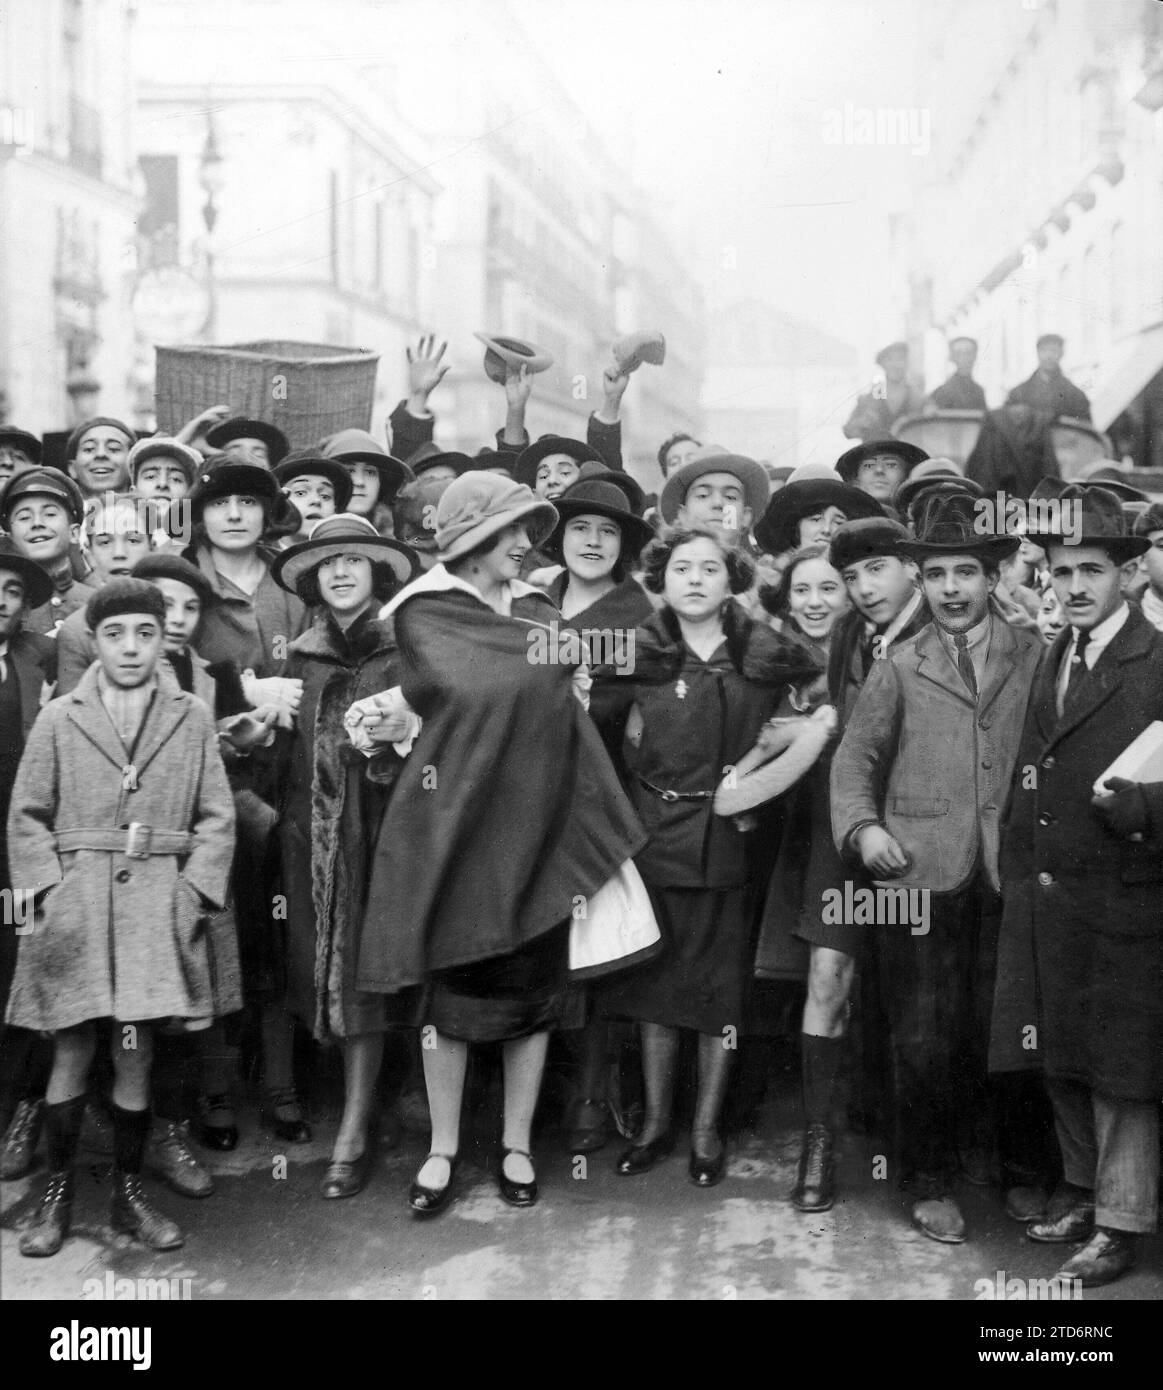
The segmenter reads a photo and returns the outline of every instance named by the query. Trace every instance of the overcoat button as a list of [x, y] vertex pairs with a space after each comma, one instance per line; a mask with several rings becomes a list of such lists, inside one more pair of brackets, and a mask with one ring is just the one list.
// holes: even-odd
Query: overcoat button
[[127, 883], [131, 878], [131, 872], [127, 869], [123, 868], [116, 873], [115, 878], [118, 883]]
[[1054, 881], [1052, 875], [1047, 872], [1040, 872], [1038, 875], [1038, 881], [1039, 885], [1045, 887], [1052, 886]]
[[1038, 823], [1042, 826], [1048, 826], [1054, 823], [1054, 818], [1049, 812], [1043, 812], [1038, 817]]
[[1055, 758], [1051, 755], [1044, 758], [1042, 762], [1042, 767], [1047, 770], [1053, 768], [1055, 764]]

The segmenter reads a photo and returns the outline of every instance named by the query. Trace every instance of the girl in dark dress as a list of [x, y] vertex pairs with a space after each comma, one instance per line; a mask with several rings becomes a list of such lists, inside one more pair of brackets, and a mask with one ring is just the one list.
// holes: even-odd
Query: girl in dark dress
[[283, 891], [287, 902], [288, 1004], [318, 1040], [340, 1039], [344, 1056], [345, 1108], [330, 1162], [319, 1188], [326, 1199], [352, 1196], [364, 1187], [370, 1172], [372, 1152], [367, 1131], [389, 1018], [384, 996], [358, 992], [355, 977], [370, 859], [388, 787], [368, 780], [363, 757], [351, 747], [342, 722], [352, 702], [395, 684], [398, 676], [392, 626], [374, 617], [381, 603], [418, 572], [418, 560], [404, 544], [380, 537], [368, 518], [340, 513], [317, 523], [309, 539], [286, 550], [273, 565], [274, 580], [318, 613], [312, 626], [291, 644], [287, 675], [303, 681], [303, 695], [293, 735], [284, 735], [281, 752], [278, 801]]
[[605, 1012], [641, 1022], [647, 1115], [637, 1141], [618, 1161], [619, 1174], [644, 1172], [672, 1150], [671, 1107], [681, 1028], [698, 1032], [698, 1087], [689, 1174], [700, 1187], [718, 1184], [725, 1170], [725, 1153], [718, 1126], [752, 970], [755, 885], [748, 837], [730, 819], [715, 815], [711, 804], [724, 770], [750, 750], [788, 683], [810, 676], [816, 666], [806, 649], [748, 618], [731, 596], [748, 590], [753, 578], [753, 564], [707, 529], [678, 530], [646, 548], [645, 585], [665, 598], [665, 607], [637, 632], [634, 675], [620, 677], [602, 667], [601, 681], [631, 684], [634, 705], [627, 731], [634, 800], [651, 839], [636, 861], [650, 893], [666, 947], [657, 958], [603, 990]]

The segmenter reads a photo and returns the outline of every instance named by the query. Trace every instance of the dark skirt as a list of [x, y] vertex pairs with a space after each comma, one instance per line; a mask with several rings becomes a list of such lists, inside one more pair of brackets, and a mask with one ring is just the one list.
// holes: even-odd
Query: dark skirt
[[557, 1026], [561, 1019], [567, 984], [569, 925], [566, 921], [511, 953], [472, 963], [438, 974], [426, 988], [422, 1020], [446, 1036], [469, 1043], [504, 1041], [522, 1038]]
[[647, 884], [665, 947], [656, 958], [601, 987], [601, 1010], [607, 1015], [719, 1035], [729, 1026], [742, 1033], [754, 958], [754, 886], [748, 885], [727, 889], [658, 888]]

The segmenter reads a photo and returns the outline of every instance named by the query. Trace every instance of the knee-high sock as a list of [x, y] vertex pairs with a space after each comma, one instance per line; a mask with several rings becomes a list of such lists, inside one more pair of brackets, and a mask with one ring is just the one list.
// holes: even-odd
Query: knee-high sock
[[148, 1108], [138, 1111], [125, 1109], [115, 1104], [112, 1108], [114, 1125], [114, 1149], [115, 1165], [118, 1171], [129, 1174], [140, 1173], [145, 1144], [150, 1122], [150, 1112]]
[[834, 1094], [842, 1060], [843, 1038], [828, 1038], [804, 1033], [801, 1037], [804, 1111], [806, 1126], [823, 1125], [829, 1128], [833, 1127]]
[[44, 1127], [49, 1167], [51, 1172], [63, 1172], [73, 1167], [77, 1150], [86, 1097], [82, 1094], [67, 1101], [44, 1105]]

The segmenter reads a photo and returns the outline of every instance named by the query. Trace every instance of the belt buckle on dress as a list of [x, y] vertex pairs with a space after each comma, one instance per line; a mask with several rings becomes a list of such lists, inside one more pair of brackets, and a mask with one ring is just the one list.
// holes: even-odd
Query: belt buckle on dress
[[677, 802], [680, 794], [671, 789], [666, 789], [661, 792], [662, 799], [668, 802]]
[[125, 854], [128, 859], [144, 860], [149, 858], [152, 838], [152, 827], [140, 822], [133, 822], [128, 827]]

